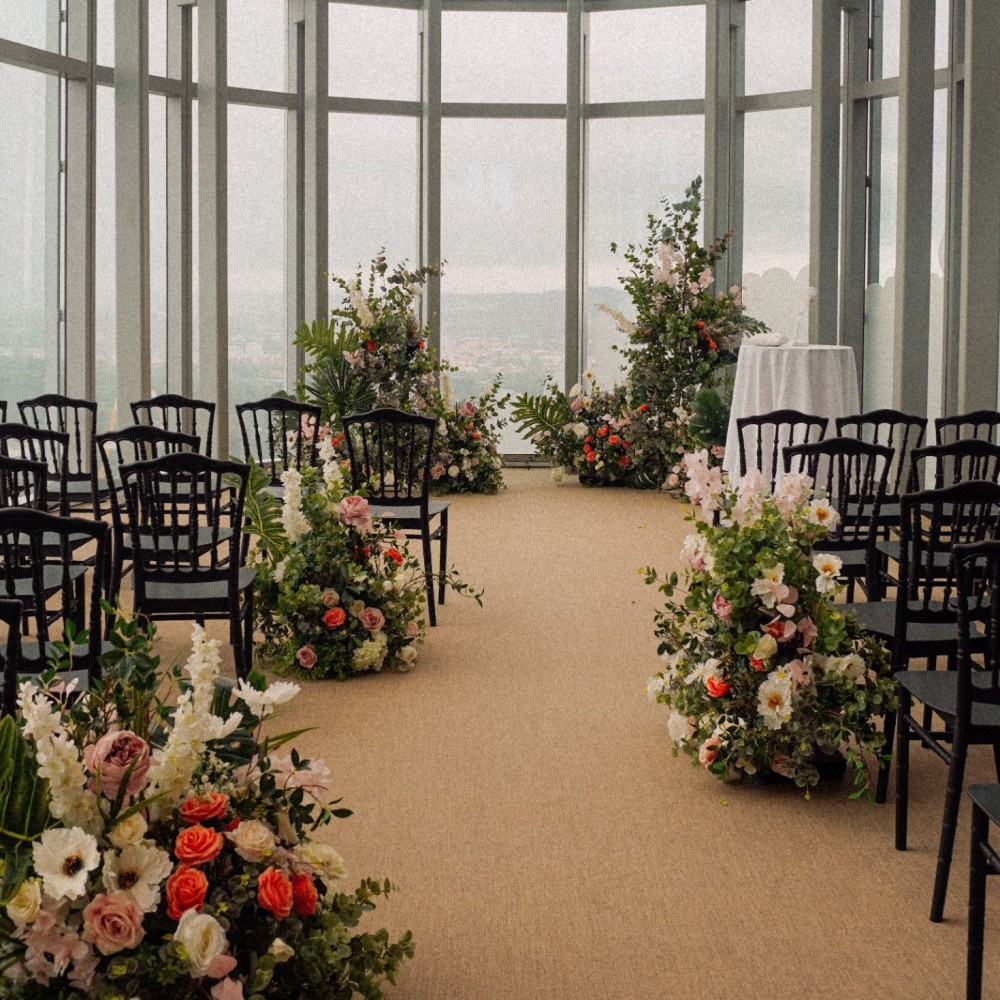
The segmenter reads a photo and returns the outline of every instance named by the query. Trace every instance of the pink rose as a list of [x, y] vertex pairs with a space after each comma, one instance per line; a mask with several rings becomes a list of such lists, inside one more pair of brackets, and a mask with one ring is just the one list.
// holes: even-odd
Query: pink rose
[[122, 730], [107, 733], [94, 744], [85, 749], [84, 755], [86, 768], [95, 777], [94, 788], [99, 779], [101, 792], [109, 799], [115, 799], [119, 793], [125, 775], [132, 767], [125, 790], [126, 794], [135, 796], [147, 785], [150, 762], [148, 746], [145, 741], [131, 732]]
[[721, 592], [716, 594], [712, 606], [713, 611], [720, 620], [725, 621], [729, 621], [732, 613], [732, 603], [723, 598]]
[[313, 646], [307, 645], [300, 648], [296, 653], [296, 659], [300, 667], [307, 670], [313, 669], [317, 661], [317, 654]]
[[715, 735], [707, 739], [702, 745], [699, 751], [699, 760], [701, 764], [707, 768], [714, 763], [718, 756], [719, 749], [721, 746], [721, 739]]
[[143, 914], [132, 895], [125, 891], [117, 891], [111, 894], [99, 893], [83, 911], [83, 939], [94, 946], [105, 956], [112, 955], [123, 950], [136, 948], [145, 936], [142, 925]]
[[357, 616], [363, 627], [370, 632], [375, 633], [381, 631], [385, 623], [385, 619], [383, 614], [379, 609], [372, 607], [367, 607]]
[[715, 445], [710, 448], [712, 456], [719, 460], [723, 459], [725, 455], [725, 445]]
[[434, 481], [445, 475], [446, 469], [444, 465], [440, 463], [436, 463], [431, 468], [431, 477]]
[[340, 520], [346, 525], [358, 527], [371, 522], [371, 513], [369, 503], [365, 498], [354, 495], [347, 495], [341, 501], [339, 507]]
[[409, 638], [416, 638], [419, 634], [419, 626], [416, 621], [412, 621], [407, 624], [406, 633]]
[[329, 588], [322, 592], [321, 599], [325, 608], [332, 608], [338, 606], [340, 602], [340, 596], [337, 591]]
[[475, 406], [470, 400], [462, 403], [459, 409], [460, 415], [465, 418], [469, 418], [475, 415], [477, 411]]
[[584, 407], [584, 403], [582, 397], [578, 396], [572, 399], [570, 403], [570, 408], [573, 413], [580, 413]]
[[818, 632], [817, 628], [810, 617], [807, 616], [799, 621], [797, 627], [800, 634], [803, 647], [809, 648], [817, 636]]

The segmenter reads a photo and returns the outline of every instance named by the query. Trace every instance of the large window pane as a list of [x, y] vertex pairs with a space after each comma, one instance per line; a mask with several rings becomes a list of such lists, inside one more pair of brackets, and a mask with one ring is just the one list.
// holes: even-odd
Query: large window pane
[[[460, 369], [450, 380], [455, 395], [466, 395], [480, 391], [500, 369], [508, 391], [539, 391], [548, 372], [562, 380], [564, 360], [565, 124], [548, 121], [445, 120], [442, 132], [442, 249], [447, 263], [442, 284], [442, 356]], [[528, 446], [509, 427], [501, 443], [502, 450], [525, 451]]]
[[6, 98], [0, 102], [0, 149], [16, 150], [16, 155], [0, 155], [0, 215], [3, 237], [0, 241], [0, 398], [13, 402], [56, 388], [53, 313], [56, 275], [46, 275], [46, 256], [56, 238], [55, 191], [48, 188], [51, 176], [47, 145], [58, 124], [47, 116], [48, 89], [56, 82], [45, 75], [0, 65], [0, 92]]
[[869, 272], [866, 292], [863, 382], [862, 392], [864, 409], [892, 406], [892, 394], [896, 244], [896, 218], [898, 151], [898, 97], [872, 101], [873, 152], [875, 156], [869, 210]]
[[97, 60], [100, 65], [109, 66], [114, 66], [114, 44], [115, 36], [114, 13], [115, 0], [96, 0], [97, 26]]
[[417, 260], [418, 167], [418, 123], [415, 118], [335, 114], [330, 117], [329, 143], [330, 147], [329, 248], [331, 273], [344, 277], [352, 276], [360, 263], [365, 266], [382, 247], [391, 265], [406, 259], [413, 265]]
[[[632, 306], [616, 278], [628, 269], [620, 252], [616, 255], [609, 250], [612, 241], [622, 249], [630, 242], [644, 241], [647, 215], [659, 213], [662, 200], [679, 201], [694, 178], [702, 175], [704, 168], [704, 119], [696, 117], [616, 119], [593, 120], [588, 126], [588, 176], [586, 206], [586, 274], [584, 367], [593, 370], [601, 386], [608, 387], [621, 379], [620, 360], [611, 345], [625, 346], [627, 339], [599, 306], [620, 310], [633, 319]], [[655, 155], [622, 157], [622, 150], [643, 148], [657, 151]]]
[[97, 188], [96, 211], [96, 356], [99, 360], [96, 369], [96, 398], [99, 405], [98, 426], [100, 430], [130, 425], [131, 417], [128, 408], [129, 400], [117, 401], [116, 282], [116, 240], [114, 92], [112, 88], [99, 87], [97, 93]]
[[808, 325], [809, 205], [810, 179], [810, 109], [804, 108], [745, 114], [745, 156], [743, 241], [744, 301], [747, 311], [776, 331], [806, 338]]
[[59, 51], [59, 6], [48, 0], [6, 0], [0, 7], [0, 38], [54, 51]]
[[812, 3], [801, 0], [754, 0], [745, 4], [745, 93], [750, 94], [768, 93], [811, 88]]
[[152, 75], [167, 76], [167, 14], [168, 0], [149, 0], [148, 7], [148, 51], [149, 73]]
[[[873, 34], [874, 40], [873, 53], [875, 70], [872, 76], [877, 79], [887, 79], [899, 76], [900, 24], [900, 0], [883, 0], [881, 14], [876, 10], [873, 19]], [[882, 66], [879, 73], [879, 62]]]
[[587, 49], [589, 70], [589, 101], [600, 102], [679, 99], [704, 97], [705, 88], [705, 8], [701, 6], [601, 12], [591, 14]]
[[230, 86], [279, 91], [286, 91], [286, 59], [287, 5], [285, 0], [228, 0], [228, 70]]
[[419, 100], [419, 39], [418, 12], [412, 10], [372, 8], [350, 4], [334, 3], [330, 5], [329, 51], [330, 94], [342, 97], [365, 97], [375, 99]]
[[[229, 372], [231, 405], [263, 397], [285, 387], [287, 332], [285, 273], [286, 260], [285, 199], [285, 141], [286, 113], [282, 110], [231, 106], [229, 110], [229, 305], [230, 315]], [[230, 448], [235, 455], [241, 452], [238, 423], [233, 413], [230, 422]]]
[[496, 12], [444, 12], [442, 19], [442, 100], [457, 102], [563, 102], [566, 97], [566, 18], [564, 14]]

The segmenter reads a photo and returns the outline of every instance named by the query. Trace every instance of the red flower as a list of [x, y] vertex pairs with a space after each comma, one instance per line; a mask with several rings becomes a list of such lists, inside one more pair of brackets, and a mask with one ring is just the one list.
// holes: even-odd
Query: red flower
[[346, 620], [346, 613], [342, 607], [334, 607], [325, 612], [322, 619], [327, 628], [332, 631], [343, 625]]
[[608, 444], [614, 446], [618, 445], [622, 439], [617, 435], [613, 434], [608, 437]]
[[751, 656], [750, 659], [750, 663], [756, 672], [762, 672], [767, 668], [764, 660]]
[[424, 350], [426, 345], [424, 340], [420, 340], [417, 342], [417, 346], [419, 350]]
[[213, 792], [205, 796], [191, 796], [180, 807], [180, 815], [183, 822], [190, 825], [199, 824], [206, 820], [223, 818], [228, 811], [229, 800], [228, 796], [222, 793]]
[[619, 459], [619, 463], [622, 468], [627, 468], [631, 464], [630, 460], [627, 456], [623, 456]]
[[623, 440], [621, 443], [622, 448], [625, 449], [629, 448], [631, 446], [631, 442], [627, 440]]
[[597, 436], [603, 438], [608, 436], [610, 429], [606, 424], [597, 430]]
[[184, 828], [178, 835], [175, 841], [174, 850], [175, 855], [180, 862], [196, 866], [212, 861], [222, 852], [224, 842], [222, 834], [199, 824]]
[[591, 451], [586, 454], [586, 461], [591, 463], [595, 462], [597, 457], [595, 452]]
[[261, 873], [258, 879], [258, 902], [261, 907], [269, 911], [279, 920], [287, 917], [291, 913], [293, 902], [293, 888], [290, 881], [283, 871], [273, 866]]
[[394, 548], [390, 548], [385, 551], [385, 557], [397, 563], [397, 565], [402, 565], [404, 560], [400, 552]]
[[695, 328], [700, 331], [704, 330], [706, 328], [706, 324], [702, 320], [697, 320], [694, 324]]
[[593, 440], [593, 435], [589, 435], [584, 438], [584, 445], [592, 444]]
[[480, 432], [477, 431], [473, 431], [470, 437], [474, 440], [479, 440], [481, 436]]
[[639, 406], [637, 412], [644, 413], [648, 410], [648, 404], [643, 403]]
[[717, 348], [716, 342], [710, 337], [708, 337], [707, 342], [710, 350], [716, 350]]
[[318, 893], [312, 878], [308, 874], [303, 873], [292, 877], [292, 892], [294, 912], [299, 916], [312, 916], [315, 912], [318, 902]]
[[207, 877], [199, 869], [181, 864], [167, 880], [165, 884], [167, 903], [167, 916], [178, 921], [185, 911], [192, 909], [200, 911], [205, 899], [208, 887]]
[[711, 676], [706, 680], [706, 688], [709, 695], [714, 698], [720, 698], [726, 695], [730, 689], [730, 684], [722, 678]]
[[368, 340], [366, 346], [368, 351], [371, 352], [375, 351], [376, 345], [373, 340]]

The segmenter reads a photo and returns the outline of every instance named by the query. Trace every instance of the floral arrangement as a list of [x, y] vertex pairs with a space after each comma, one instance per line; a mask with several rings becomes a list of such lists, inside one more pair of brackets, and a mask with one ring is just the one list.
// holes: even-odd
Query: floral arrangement
[[[340, 679], [389, 667], [407, 671], [417, 658], [416, 643], [425, 638], [425, 577], [420, 561], [410, 553], [405, 535], [373, 516], [367, 498], [345, 491], [335, 432], [321, 437], [319, 448], [322, 469], [288, 470], [282, 476], [284, 492], [278, 524], [273, 516], [263, 518], [251, 505], [250, 530], [260, 538], [255, 552], [259, 563], [256, 582], [257, 627], [264, 635], [263, 653], [270, 656], [277, 672], [305, 677]], [[446, 574], [446, 585], [481, 602], [481, 597], [452, 573]], [[256, 503], [267, 503], [255, 490]]]
[[[841, 561], [836, 555], [822, 552], [822, 542], [839, 517], [826, 500], [813, 494], [809, 478], [798, 473], [780, 476], [772, 492], [757, 470], [731, 484], [702, 451], [685, 457], [688, 496], [707, 516], [685, 540], [681, 556], [686, 565], [684, 598], [674, 600], [679, 578], [674, 572], [659, 588], [670, 600], [656, 618], [662, 669], [649, 681], [649, 698], [669, 707], [668, 731], [676, 752], [682, 751], [720, 778], [733, 779], [758, 773], [783, 775], [804, 788], [816, 784], [822, 758], [846, 749], [861, 795], [867, 792], [868, 772], [863, 753], [880, 755], [885, 741], [875, 719], [894, 708], [895, 694], [885, 647], [835, 604]], [[657, 582], [656, 570], [646, 569], [647, 583]]]
[[[414, 953], [410, 933], [391, 943], [387, 931], [351, 933], [378, 896], [390, 894], [391, 883], [365, 879], [354, 893], [343, 889], [346, 873], [341, 856], [316, 833], [334, 817], [351, 814], [328, 801], [331, 776], [323, 762], [280, 751], [292, 736], [264, 736], [262, 723], [300, 690], [286, 681], [267, 687], [259, 674], [233, 688], [221, 680], [219, 645], [196, 626], [191, 654], [183, 670], [164, 673], [149, 652], [151, 639], [133, 622], [116, 627], [114, 662], [106, 663], [103, 683], [85, 694], [58, 688], [56, 669], [19, 687], [19, 722], [7, 717], [0, 725], [4, 795], [0, 801], [0, 844], [5, 852], [0, 912], [0, 967], [5, 997], [158, 1000], [165, 995], [216, 1000], [275, 997], [320, 998], [380, 997], [382, 981], [394, 981], [402, 961]], [[163, 681], [180, 682], [175, 701], [163, 696]]]
[[[718, 409], [725, 406], [717, 389], [723, 370], [734, 362], [743, 336], [764, 330], [764, 325], [743, 313], [740, 288], [713, 294], [714, 266], [727, 249], [728, 235], [703, 246], [697, 241], [701, 208], [701, 179], [697, 178], [687, 190], [685, 199], [672, 205], [665, 201], [664, 217], [648, 216], [646, 241], [642, 246], [629, 245], [622, 253], [631, 270], [618, 279], [633, 303], [634, 320], [613, 309], [604, 308], [628, 340], [628, 346], [620, 350], [628, 377], [606, 397], [612, 419], [628, 421], [631, 445], [629, 485], [675, 488], [682, 484], [684, 454], [702, 447], [717, 446]], [[556, 423], [576, 394], [571, 391], [566, 398], [551, 383], [541, 396], [521, 395], [514, 403], [513, 418], [523, 433], [533, 439], [548, 431], [549, 441], [538, 441], [542, 456], [554, 461], [568, 450], [571, 440], [556, 440], [573, 432], [565, 429], [570, 420]], [[604, 484], [621, 481], [609, 475], [588, 480]], [[558, 462], [568, 468], [577, 468], [578, 462]], [[711, 421], [695, 419], [710, 414]]]
[[360, 270], [351, 281], [335, 276], [332, 281], [343, 291], [342, 307], [332, 310], [332, 318], [301, 326], [295, 341], [307, 355], [298, 395], [321, 406], [323, 420], [336, 431], [343, 416], [381, 406], [396, 407], [437, 417], [439, 423], [433, 467], [442, 470], [432, 485], [438, 493], [465, 492], [496, 493], [503, 485], [497, 435], [506, 423], [501, 413], [509, 398], [500, 394], [501, 376], [477, 398], [453, 403], [439, 383], [452, 368], [436, 359], [427, 344], [427, 331], [416, 318], [416, 302], [427, 279], [437, 268], [423, 267], [413, 270], [400, 265], [391, 271], [382, 253], [373, 260], [366, 277]]

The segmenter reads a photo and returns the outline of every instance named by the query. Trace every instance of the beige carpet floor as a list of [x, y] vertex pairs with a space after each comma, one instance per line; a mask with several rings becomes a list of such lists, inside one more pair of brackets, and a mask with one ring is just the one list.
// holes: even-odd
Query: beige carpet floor
[[[460, 497], [453, 504], [451, 557], [465, 578], [486, 589], [484, 608], [450, 596], [413, 672], [309, 684], [281, 721], [289, 728], [311, 723], [317, 728], [298, 742], [303, 753], [326, 758], [353, 817], [335, 822], [328, 836], [346, 858], [352, 876], [387, 875], [401, 887], [372, 917], [395, 931], [413, 929], [417, 949], [390, 995], [399, 1000], [526, 1000], [781, 998], [954, 998], [964, 994], [969, 809], [964, 806], [945, 924], [931, 925], [928, 916], [946, 769], [923, 750], [913, 755], [910, 852], [893, 850], [893, 808], [850, 802], [846, 783], [822, 788], [807, 801], [797, 789], [724, 785], [669, 751], [663, 707], [647, 703], [644, 683], [657, 664], [651, 618], [660, 596], [636, 574], [641, 565], [675, 568], [686, 527], [680, 504], [661, 495], [554, 484], [546, 470], [510, 470], [500, 497]], [[987, 926], [986, 994], [1000, 997], [1000, 911]], [[972, 780], [993, 780], [992, 758], [977, 747], [970, 767]], [[163, 636], [173, 647], [179, 625]]]

